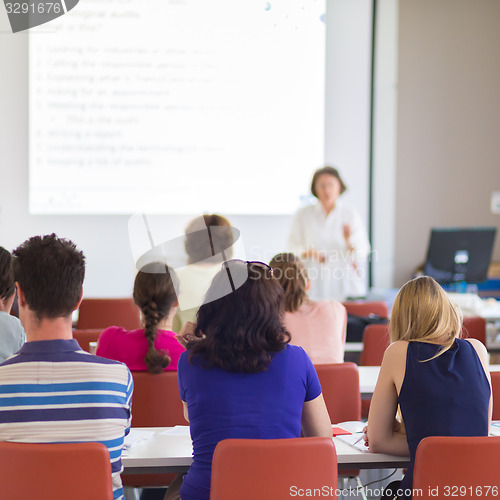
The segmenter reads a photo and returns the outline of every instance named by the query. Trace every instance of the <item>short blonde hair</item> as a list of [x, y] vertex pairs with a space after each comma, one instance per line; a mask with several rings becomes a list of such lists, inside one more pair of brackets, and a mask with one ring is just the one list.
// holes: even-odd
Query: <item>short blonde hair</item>
[[452, 346], [455, 339], [461, 335], [462, 323], [462, 314], [458, 307], [452, 303], [443, 289], [434, 279], [428, 276], [422, 276], [407, 282], [400, 290], [396, 298], [392, 309], [389, 329], [391, 342], [399, 340], [425, 342], [439, 344], [444, 347], [437, 355], [442, 354]]

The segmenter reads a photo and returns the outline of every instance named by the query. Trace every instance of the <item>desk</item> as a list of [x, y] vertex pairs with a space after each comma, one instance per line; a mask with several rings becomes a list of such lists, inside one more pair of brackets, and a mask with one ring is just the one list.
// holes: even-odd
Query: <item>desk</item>
[[[128, 451], [128, 455], [122, 456], [122, 462], [124, 469], [124, 474], [147, 473], [187, 472], [192, 462], [192, 449], [191, 440], [188, 435], [168, 435], [161, 433], [169, 428], [150, 428], [145, 430], [154, 431], [154, 435], [145, 441], [137, 444]], [[359, 469], [400, 468], [407, 466], [409, 461], [409, 457], [401, 457], [384, 454], [364, 453], [336, 438], [333, 438], [336, 449], [339, 469]]]
[[369, 398], [372, 396], [378, 377], [380, 370], [380, 366], [358, 366], [361, 397], [364, 398]]

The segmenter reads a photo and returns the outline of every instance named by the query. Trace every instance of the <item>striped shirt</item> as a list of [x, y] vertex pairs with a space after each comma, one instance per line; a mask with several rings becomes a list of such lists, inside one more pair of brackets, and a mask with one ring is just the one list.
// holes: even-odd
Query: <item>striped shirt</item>
[[93, 441], [103, 443], [109, 449], [112, 472], [114, 499], [123, 499], [123, 490], [120, 475], [122, 470], [121, 455], [125, 435], [129, 433], [131, 416], [130, 408], [133, 385], [131, 374], [124, 364], [91, 355], [82, 350], [75, 339], [26, 342], [18, 353], [0, 365], [0, 441], [40, 443]]

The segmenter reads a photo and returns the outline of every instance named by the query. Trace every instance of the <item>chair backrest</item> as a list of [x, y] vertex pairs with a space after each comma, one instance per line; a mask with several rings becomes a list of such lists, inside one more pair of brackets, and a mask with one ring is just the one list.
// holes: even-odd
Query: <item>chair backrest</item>
[[493, 405], [492, 420], [500, 420], [500, 372], [490, 372], [492, 388], [493, 401]]
[[1, 498], [11, 500], [41, 499], [60, 500], [113, 500], [110, 458], [109, 452], [102, 443], [78, 443], [38, 444], [5, 442], [0, 442], [0, 484]]
[[332, 493], [328, 498], [337, 498], [338, 481], [336, 452], [331, 438], [321, 437], [281, 439], [229, 439], [218, 442], [213, 455], [210, 500], [217, 500], [286, 500], [303, 492], [307, 489], [326, 488]]
[[132, 373], [134, 384], [134, 389], [132, 399], [132, 427], [160, 427], [180, 425], [188, 425], [183, 414], [183, 407], [178, 390], [177, 371], [166, 371], [159, 374], [151, 374], [147, 372], [140, 372], [136, 371]]
[[360, 366], [380, 366], [383, 358], [384, 353], [390, 343], [388, 324], [373, 324], [365, 327], [363, 334], [363, 347], [360, 358]]
[[480, 341], [486, 346], [486, 321], [484, 318], [477, 316], [463, 318], [462, 338], [472, 338], [476, 339]]
[[103, 329], [74, 329], [73, 332], [73, 338], [77, 340], [81, 348], [86, 351], [90, 353], [90, 348], [89, 343], [97, 341]]
[[132, 298], [122, 298], [118, 299], [108, 298], [103, 299], [95, 298], [83, 299], [79, 309], [77, 325], [77, 329], [104, 329], [110, 326], [120, 326], [130, 330], [140, 328], [140, 310], [135, 304]]
[[346, 309], [349, 315], [364, 316], [368, 316], [372, 314], [379, 316], [382, 318], [388, 318], [389, 314], [388, 307], [387, 303], [383, 301], [372, 301], [359, 300], [355, 301], [348, 301], [342, 302]]
[[357, 364], [350, 362], [344, 362], [346, 363], [334, 364], [314, 365], [321, 384], [323, 395], [329, 415], [332, 423], [337, 423], [345, 421], [360, 420], [361, 416], [361, 401], [359, 381], [359, 374]]
[[[459, 496], [465, 498], [496, 497], [500, 488], [500, 476], [499, 472], [500, 454], [500, 437], [490, 437], [486, 436], [476, 437], [433, 436], [425, 438], [419, 443], [416, 454], [413, 478], [413, 491], [419, 490], [418, 499], [432, 499]], [[496, 494], [490, 489], [496, 487]], [[490, 487], [487, 496], [486, 487]], [[414, 492], [413, 498], [417, 498]]]

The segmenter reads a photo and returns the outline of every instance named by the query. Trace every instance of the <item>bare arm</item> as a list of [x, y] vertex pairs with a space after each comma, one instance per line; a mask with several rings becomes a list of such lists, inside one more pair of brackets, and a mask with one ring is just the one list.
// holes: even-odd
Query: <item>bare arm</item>
[[396, 417], [398, 402], [398, 391], [401, 386], [405, 371], [407, 342], [396, 342], [386, 350], [378, 379], [373, 395], [370, 406], [367, 434], [367, 441], [372, 452], [387, 453], [398, 455], [410, 455], [406, 437], [401, 426], [397, 425]]
[[302, 432], [304, 437], [332, 437], [332, 428], [330, 419], [322, 393], [318, 397], [310, 401], [304, 402], [301, 421], [302, 427]]
[[182, 401], [183, 407], [183, 413], [185, 420], [189, 423], [188, 407], [186, 402], [184, 401]]
[[489, 370], [489, 364], [488, 353], [485, 346], [478, 339], [464, 339], [472, 344], [481, 362], [484, 371], [490, 385], [490, 389], [491, 393], [489, 403], [489, 410], [488, 425], [491, 426], [492, 416], [493, 394], [491, 388], [491, 378]]

